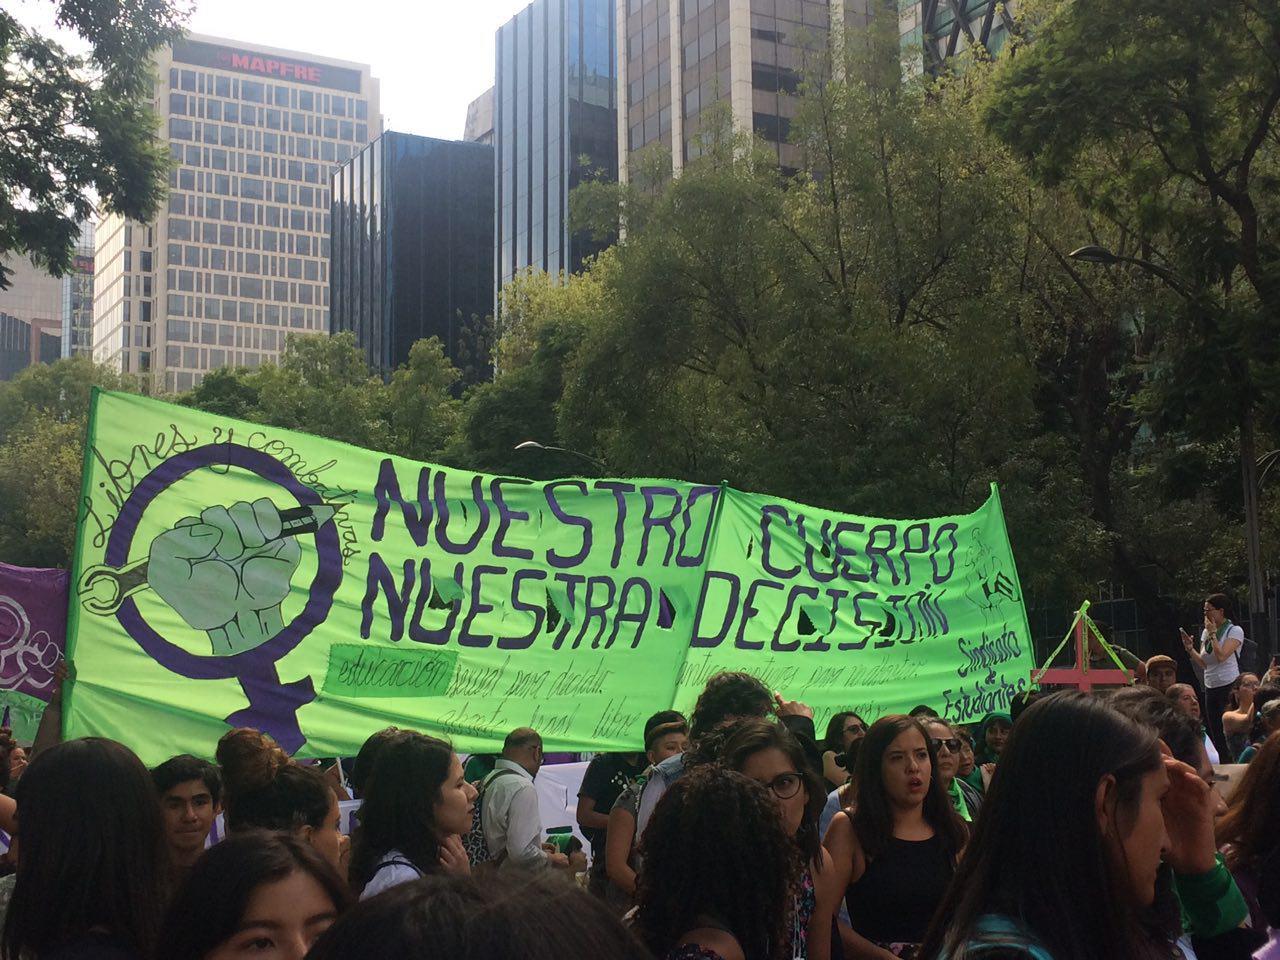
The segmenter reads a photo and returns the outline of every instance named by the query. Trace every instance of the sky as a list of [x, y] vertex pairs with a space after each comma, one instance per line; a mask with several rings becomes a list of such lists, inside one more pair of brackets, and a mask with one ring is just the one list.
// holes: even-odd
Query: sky
[[[468, 104], [493, 85], [495, 30], [526, 6], [530, 0], [198, 0], [188, 28], [193, 32], [369, 64], [380, 83], [381, 107], [386, 129], [446, 139], [461, 139]], [[28, 26], [52, 33], [54, 3], [50, 0], [0, 0], [7, 10]], [[74, 36], [58, 35], [72, 49], [83, 49]]]

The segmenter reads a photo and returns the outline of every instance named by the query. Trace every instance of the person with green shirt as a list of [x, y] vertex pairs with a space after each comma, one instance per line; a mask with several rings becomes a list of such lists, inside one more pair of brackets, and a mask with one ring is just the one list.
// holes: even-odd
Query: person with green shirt
[[958, 733], [950, 724], [939, 718], [924, 719], [927, 736], [933, 745], [937, 758], [935, 773], [958, 815], [967, 823], [972, 823], [976, 818], [981, 807], [982, 793], [958, 776], [962, 744]]
[[966, 782], [980, 792], [985, 792], [988, 787], [996, 765], [1007, 741], [1013, 724], [1012, 715], [1006, 712], [992, 712], [985, 716], [978, 727], [974, 746], [976, 765], [972, 772], [963, 778]]

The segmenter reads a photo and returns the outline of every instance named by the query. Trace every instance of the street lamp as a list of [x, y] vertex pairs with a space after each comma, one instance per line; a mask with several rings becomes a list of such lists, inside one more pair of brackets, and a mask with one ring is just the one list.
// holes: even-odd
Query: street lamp
[[[1255, 459], [1252, 443], [1245, 443], [1242, 429], [1242, 447], [1241, 454], [1250, 603], [1250, 631], [1255, 639], [1262, 634], [1267, 635], [1272, 654], [1276, 654], [1278, 638], [1272, 634], [1270, 622], [1266, 612], [1265, 581], [1261, 556], [1258, 492], [1261, 485], [1256, 472], [1268, 455]], [[1068, 255], [1072, 260], [1108, 266], [1124, 263], [1131, 264], [1159, 278], [1183, 298], [1193, 302], [1197, 299], [1183, 282], [1166, 268], [1144, 259], [1119, 255], [1102, 246], [1091, 244], [1076, 249]], [[1263, 475], [1271, 469], [1268, 463]]]
[[1182, 297], [1188, 300], [1195, 299], [1186, 285], [1167, 269], [1145, 259], [1115, 254], [1110, 250], [1098, 245], [1086, 245], [1075, 250], [1068, 254], [1069, 258], [1083, 262], [1109, 266], [1124, 263], [1135, 265], [1141, 269], [1158, 277]]
[[590, 463], [603, 473], [607, 468], [603, 461], [572, 449], [551, 445], [546, 445], [531, 439], [515, 445], [513, 449], [518, 451], [537, 450], [564, 453], [578, 458]]

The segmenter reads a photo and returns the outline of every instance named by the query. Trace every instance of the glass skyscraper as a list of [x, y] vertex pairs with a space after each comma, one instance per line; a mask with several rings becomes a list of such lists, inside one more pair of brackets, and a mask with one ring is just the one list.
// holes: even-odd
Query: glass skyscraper
[[199, 382], [205, 372], [226, 365], [256, 366], [278, 357], [287, 334], [328, 332], [330, 175], [381, 132], [377, 83], [369, 66], [193, 34], [157, 52], [154, 102], [173, 161], [167, 207], [151, 224], [135, 224], [111, 215], [97, 226], [93, 357], [127, 372], [152, 373], [160, 389], [185, 390]]
[[331, 332], [353, 331], [373, 368], [385, 373], [406, 361], [414, 341], [437, 336], [451, 359], [458, 360], [466, 322], [490, 314], [493, 302], [494, 149], [487, 144], [446, 141], [388, 131], [335, 172], [332, 183]]
[[572, 189], [589, 177], [613, 182], [617, 176], [616, 52], [614, 0], [536, 0], [498, 30], [494, 100], [495, 190], [495, 291], [527, 267], [556, 274], [579, 269], [585, 257], [599, 250], [585, 235], [569, 230], [569, 196]]
[[62, 353], [63, 357], [92, 356], [92, 329], [93, 317], [95, 232], [93, 223], [87, 221], [82, 224], [76, 244], [72, 268], [62, 279]]

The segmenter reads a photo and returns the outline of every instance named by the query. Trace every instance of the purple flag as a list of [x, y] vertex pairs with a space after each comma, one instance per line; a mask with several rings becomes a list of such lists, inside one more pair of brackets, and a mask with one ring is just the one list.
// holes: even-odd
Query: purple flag
[[55, 667], [62, 657], [65, 646], [69, 575], [67, 571], [55, 569], [30, 569], [0, 563], [0, 691], [11, 691], [47, 702], [53, 693]]

